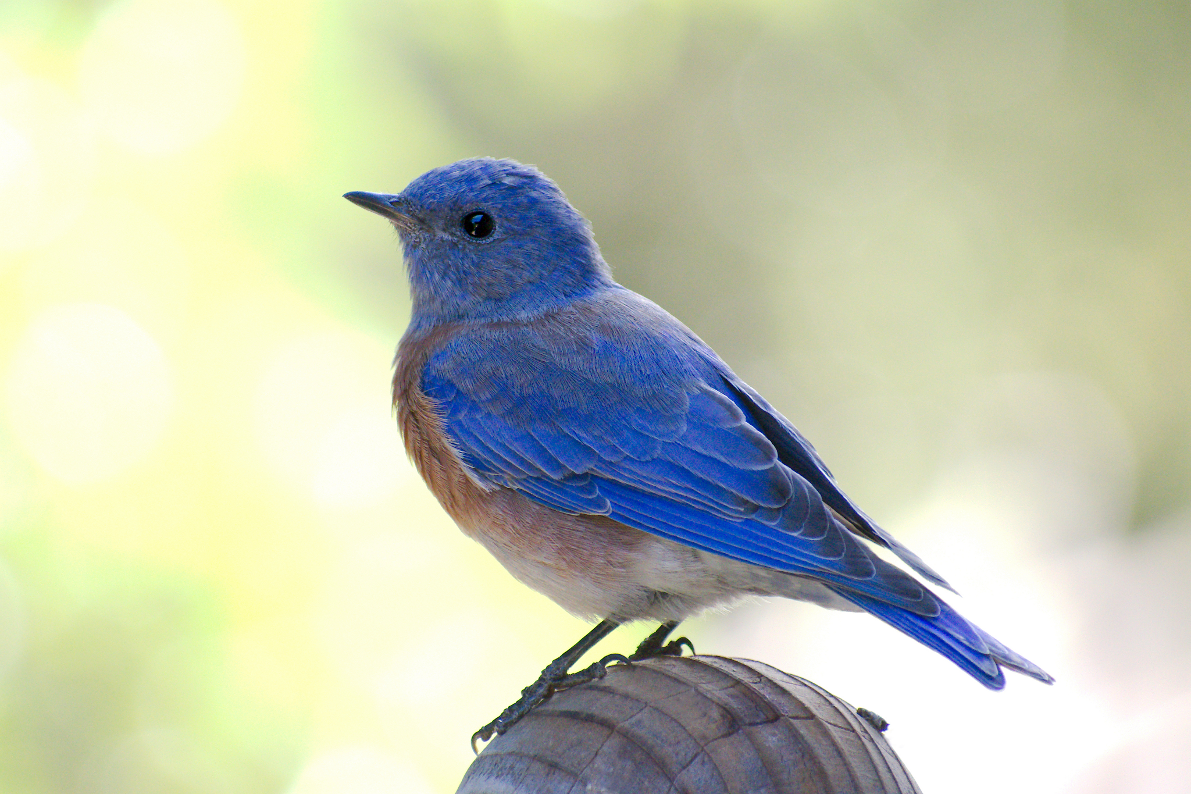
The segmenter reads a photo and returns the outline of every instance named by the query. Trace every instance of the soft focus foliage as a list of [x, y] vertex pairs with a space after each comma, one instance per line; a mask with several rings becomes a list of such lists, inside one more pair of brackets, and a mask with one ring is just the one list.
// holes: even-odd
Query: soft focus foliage
[[[1185, 790], [1191, 786], [1191, 623], [1191, 147], [1191, 12], [1185, 3], [1147, 3], [608, 0], [419, 0], [337, 3], [224, 0], [10, 0], [0, 5], [0, 790], [453, 790], [470, 758], [466, 740], [584, 628], [516, 583], [450, 524], [405, 461], [388, 403], [388, 366], [409, 305], [392, 230], [339, 197], [346, 190], [396, 191], [424, 170], [469, 155], [509, 156], [541, 166], [591, 220], [617, 278], [678, 314], [812, 439], [861, 505], [967, 594], [960, 610], [1059, 678], [1051, 689], [1015, 677], [1003, 694], [986, 693], [942, 659], [870, 619], [787, 603], [750, 604], [686, 628], [702, 652], [754, 657], [806, 677], [892, 720], [891, 741], [926, 790]], [[632, 647], [638, 636], [624, 630], [605, 646]]]

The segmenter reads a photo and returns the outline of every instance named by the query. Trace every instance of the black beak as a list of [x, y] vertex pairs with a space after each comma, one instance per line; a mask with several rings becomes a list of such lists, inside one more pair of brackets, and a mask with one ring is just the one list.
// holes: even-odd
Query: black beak
[[344, 194], [344, 198], [361, 207], [388, 218], [400, 229], [409, 230], [420, 223], [418, 218], [410, 213], [408, 209], [408, 202], [402, 197], [397, 195], [381, 194], [359, 191], [354, 191]]

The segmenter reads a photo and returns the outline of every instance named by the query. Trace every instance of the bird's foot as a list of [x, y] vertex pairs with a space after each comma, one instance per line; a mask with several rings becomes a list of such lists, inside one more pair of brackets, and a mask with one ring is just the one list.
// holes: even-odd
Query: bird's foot
[[566, 669], [553, 664], [544, 669], [538, 679], [523, 690], [520, 698], [506, 709], [495, 719], [474, 733], [471, 739], [473, 751], [478, 754], [477, 742], [485, 742], [502, 734], [556, 692], [602, 678], [606, 675], [608, 666], [617, 663], [628, 664], [631, 660], [620, 654], [610, 654], [585, 668], [573, 673], [567, 673]]
[[639, 648], [629, 657], [629, 661], [637, 661], [660, 656], [682, 656], [685, 648], [692, 656], [696, 653], [692, 642], [687, 637], [683, 636], [660, 645], [656, 648]]
[[655, 631], [645, 638], [629, 658], [630, 661], [637, 661], [660, 656], [681, 656], [684, 648], [688, 649], [692, 655], [696, 653], [693, 644], [687, 637], [682, 637], [666, 642], [666, 638], [673, 629], [677, 626], [677, 622], [667, 622], [658, 627]]
[[568, 674], [555, 685], [554, 690], [559, 691], [563, 690], [592, 681], [603, 678], [607, 672], [607, 667], [613, 664], [630, 664], [630, 659], [621, 654], [615, 653], [605, 656], [600, 660], [579, 671]]

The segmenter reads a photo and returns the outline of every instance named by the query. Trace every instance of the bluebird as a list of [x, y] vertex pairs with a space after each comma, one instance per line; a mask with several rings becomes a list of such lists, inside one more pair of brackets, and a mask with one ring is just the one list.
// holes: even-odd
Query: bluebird
[[[1004, 687], [1003, 667], [1050, 684], [1053, 677], [960, 616], [922, 581], [951, 590], [946, 581], [857, 507], [841, 488], [808, 440], [694, 333], [656, 304], [615, 282], [586, 221], [552, 180], [530, 165], [482, 157], [430, 170], [395, 195], [351, 192], [345, 198], [388, 219], [399, 233], [412, 292], [412, 317], [397, 350], [392, 394], [405, 448], [427, 485], [463, 532], [483, 545], [513, 576], [578, 616], [599, 621], [591, 631], [543, 670], [517, 701], [473, 736], [473, 744], [501, 733], [558, 689], [601, 676], [609, 663], [683, 652], [689, 640], [667, 640], [682, 619], [746, 595], [782, 596], [837, 609], [866, 611], [938, 652], [992, 690]], [[631, 656], [611, 655], [583, 670], [569, 672], [581, 657], [619, 625], [635, 619], [660, 623]], [[918, 578], [873, 553], [884, 547]]]

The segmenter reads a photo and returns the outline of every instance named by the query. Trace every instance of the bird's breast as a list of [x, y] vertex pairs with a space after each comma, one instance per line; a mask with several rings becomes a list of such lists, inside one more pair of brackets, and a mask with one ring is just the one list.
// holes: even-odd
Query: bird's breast
[[431, 353], [438, 347], [436, 337], [446, 337], [446, 333], [432, 334], [403, 340], [398, 352], [393, 384], [393, 400], [406, 452], [432, 492], [452, 517], [471, 536], [474, 516], [484, 501], [485, 491], [469, 476], [447, 436], [441, 411], [421, 388], [421, 373]]
[[623, 596], [619, 596], [629, 555], [643, 534], [603, 517], [570, 516], [545, 508], [512, 489], [482, 486], [466, 469], [446, 432], [442, 409], [421, 388], [421, 373], [428, 359], [453, 335], [451, 329], [439, 327], [428, 334], [404, 338], [399, 349], [393, 385], [394, 404], [406, 451], [435, 497], [464, 533], [483, 545], [519, 580], [548, 596], [574, 614], [603, 617], [612, 614]]

